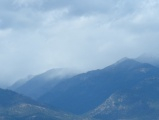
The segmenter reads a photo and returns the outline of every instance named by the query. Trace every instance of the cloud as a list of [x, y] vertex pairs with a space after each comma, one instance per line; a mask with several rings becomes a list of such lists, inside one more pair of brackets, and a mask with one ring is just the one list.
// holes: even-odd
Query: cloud
[[125, 0], [98, 0], [86, 1], [72, 0], [68, 1], [62, 0], [13, 0], [12, 2], [9, 0], [0, 1], [0, 63], [2, 69], [0, 72], [1, 83], [12, 83], [17, 80], [30, 74], [36, 74], [52, 68], [72, 67], [84, 70], [88, 70], [102, 68], [125, 56], [130, 57], [136, 57], [145, 52], [156, 54], [158, 55], [158, 50], [159, 26], [158, 14], [159, 4], [159, 0], [144, 0], [140, 1], [136, 0], [131, 1]]

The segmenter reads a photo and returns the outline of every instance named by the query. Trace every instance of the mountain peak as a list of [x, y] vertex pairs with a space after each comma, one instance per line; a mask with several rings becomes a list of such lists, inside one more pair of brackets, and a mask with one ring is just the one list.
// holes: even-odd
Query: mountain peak
[[117, 66], [128, 66], [126, 67], [130, 66], [132, 66], [136, 65], [134, 66], [141, 64], [141, 63], [135, 60], [130, 58], [125, 57], [121, 59], [114, 64], [115, 66], [119, 65]]
[[130, 60], [131, 60], [131, 59], [127, 57], [123, 57], [125, 58], [122, 58], [115, 63], [118, 64], [119, 64], [125, 61]]

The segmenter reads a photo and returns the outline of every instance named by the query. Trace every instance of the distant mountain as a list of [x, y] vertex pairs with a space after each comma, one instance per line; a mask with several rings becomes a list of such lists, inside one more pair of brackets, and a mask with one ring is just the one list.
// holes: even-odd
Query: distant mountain
[[[107, 100], [113, 95], [119, 91], [126, 91], [138, 85], [144, 80], [148, 79], [159, 78], [159, 68], [156, 67], [146, 63], [142, 63], [135, 61], [136, 60], [125, 58], [127, 59], [123, 59], [112, 65], [100, 70], [96, 70], [74, 76], [74, 77], [60, 83], [38, 99], [41, 102], [60, 109], [64, 111], [73, 112], [71, 113], [79, 114], [83, 114], [92, 110], [99, 106]], [[158, 91], [154, 91], [157, 92], [154, 94], [158, 94]], [[131, 90], [130, 92], [127, 93], [130, 94], [131, 94]], [[128, 94], [124, 93], [122, 94]]]
[[[18, 91], [35, 99], [36, 99], [40, 102], [38, 103], [30, 99], [11, 91], [7, 90], [0, 90], [0, 120], [6, 118], [3, 120], [16, 120], [20, 119], [29, 120], [34, 120], [38, 119], [43, 120], [95, 120], [149, 120], [159, 120], [159, 96], [159, 68], [149, 63], [144, 62], [140, 62], [135, 59], [123, 58], [115, 63], [103, 69], [94, 70], [89, 72], [76, 75], [61, 69], [57, 69], [51, 70], [39, 75], [35, 76], [16, 89]], [[56, 108], [66, 112], [76, 114], [81, 117], [54, 110]], [[7, 97], [13, 94], [11, 93], [15, 93], [15, 97]], [[44, 106], [45, 103], [50, 109]], [[8, 95], [6, 97], [2, 95]]]
[[159, 57], [154, 56], [146, 54], [144, 54], [142, 55], [137, 58], [136, 57], [136, 61], [138, 61], [142, 63], [148, 63], [157, 67], [159, 67]]
[[[77, 71], [74, 71], [70, 69], [64, 69], [61, 68], [57, 69], [52, 69], [48, 71], [46, 71], [46, 72], [39, 75], [37, 75], [33, 77], [29, 80], [25, 81], [27, 82], [19, 81], [12, 86], [8, 88], [10, 89], [22, 94], [23, 94], [32, 98], [35, 99], [39, 98], [41, 96], [47, 92], [52, 88], [62, 81], [71, 77], [72, 77], [77, 74]], [[21, 83], [23, 84], [18, 84]]]
[[78, 118], [77, 116], [73, 116], [73, 115], [53, 110], [47, 108], [32, 100], [31, 99], [24, 96], [18, 94], [14, 92], [13, 91], [0, 89], [0, 120], [73, 120], [77, 119], [78, 120], [82, 120], [82, 118]]
[[7, 88], [11, 90], [16, 90], [17, 89], [23, 85], [28, 81], [34, 77], [33, 75], [28, 75], [30, 76], [25, 77], [27, 78], [21, 79], [17, 81], [12, 85]]

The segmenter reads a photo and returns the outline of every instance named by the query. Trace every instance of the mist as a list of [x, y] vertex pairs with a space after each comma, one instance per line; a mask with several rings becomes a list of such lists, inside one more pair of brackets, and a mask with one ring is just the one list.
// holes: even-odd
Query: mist
[[61, 0], [60, 1], [54, 0], [51, 1], [47, 0], [6, 0], [0, 2], [0, 64], [1, 68], [0, 73], [0, 83], [3, 87], [13, 83], [19, 79], [23, 78], [31, 74], [33, 75], [41, 73], [54, 68], [74, 68], [82, 71], [86, 71], [94, 69], [103, 68], [115, 62], [123, 57], [135, 58], [144, 53], [152, 54], [158, 57], [159, 20], [158, 12], [159, 10], [159, 0], [145, 0], [139, 1], [135, 0], [131, 1], [125, 0], [105, 0], [84, 1], [82, 0], [67, 1]]

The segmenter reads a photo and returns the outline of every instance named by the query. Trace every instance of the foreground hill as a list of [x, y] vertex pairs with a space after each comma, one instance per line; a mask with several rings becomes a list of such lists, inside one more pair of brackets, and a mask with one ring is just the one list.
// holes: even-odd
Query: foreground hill
[[[144, 80], [148, 79], [159, 78], [159, 68], [157, 68], [149, 64], [137, 62], [137, 61], [130, 59], [124, 59], [112, 65], [100, 70], [91, 71], [83, 74], [78, 75], [66, 81], [64, 81], [59, 84], [47, 93], [41, 97], [39, 99], [40, 102], [53, 106], [62, 110], [65, 111], [71, 112], [77, 114], [83, 114], [92, 110], [99, 106], [107, 100], [118, 91], [126, 91], [131, 95], [131, 91], [126, 90], [136, 86]], [[157, 96], [158, 92], [159, 91], [154, 91]], [[147, 98], [152, 96], [147, 96]], [[138, 94], [140, 95], [140, 91]]]
[[13, 91], [0, 89], [0, 120], [72, 120], [76, 119], [78, 120], [78, 117], [76, 116], [70, 115], [72, 114], [67, 114], [62, 112], [58, 112], [54, 110], [49, 109], [32, 100], [31, 99], [18, 94], [14, 92]]
[[89, 116], [102, 120], [159, 120], [159, 95], [158, 97], [159, 91], [159, 78], [153, 77], [151, 78], [149, 78], [141, 80], [139, 83], [127, 89], [120, 90], [114, 93], [100, 105], [95, 109], [89, 113]]

